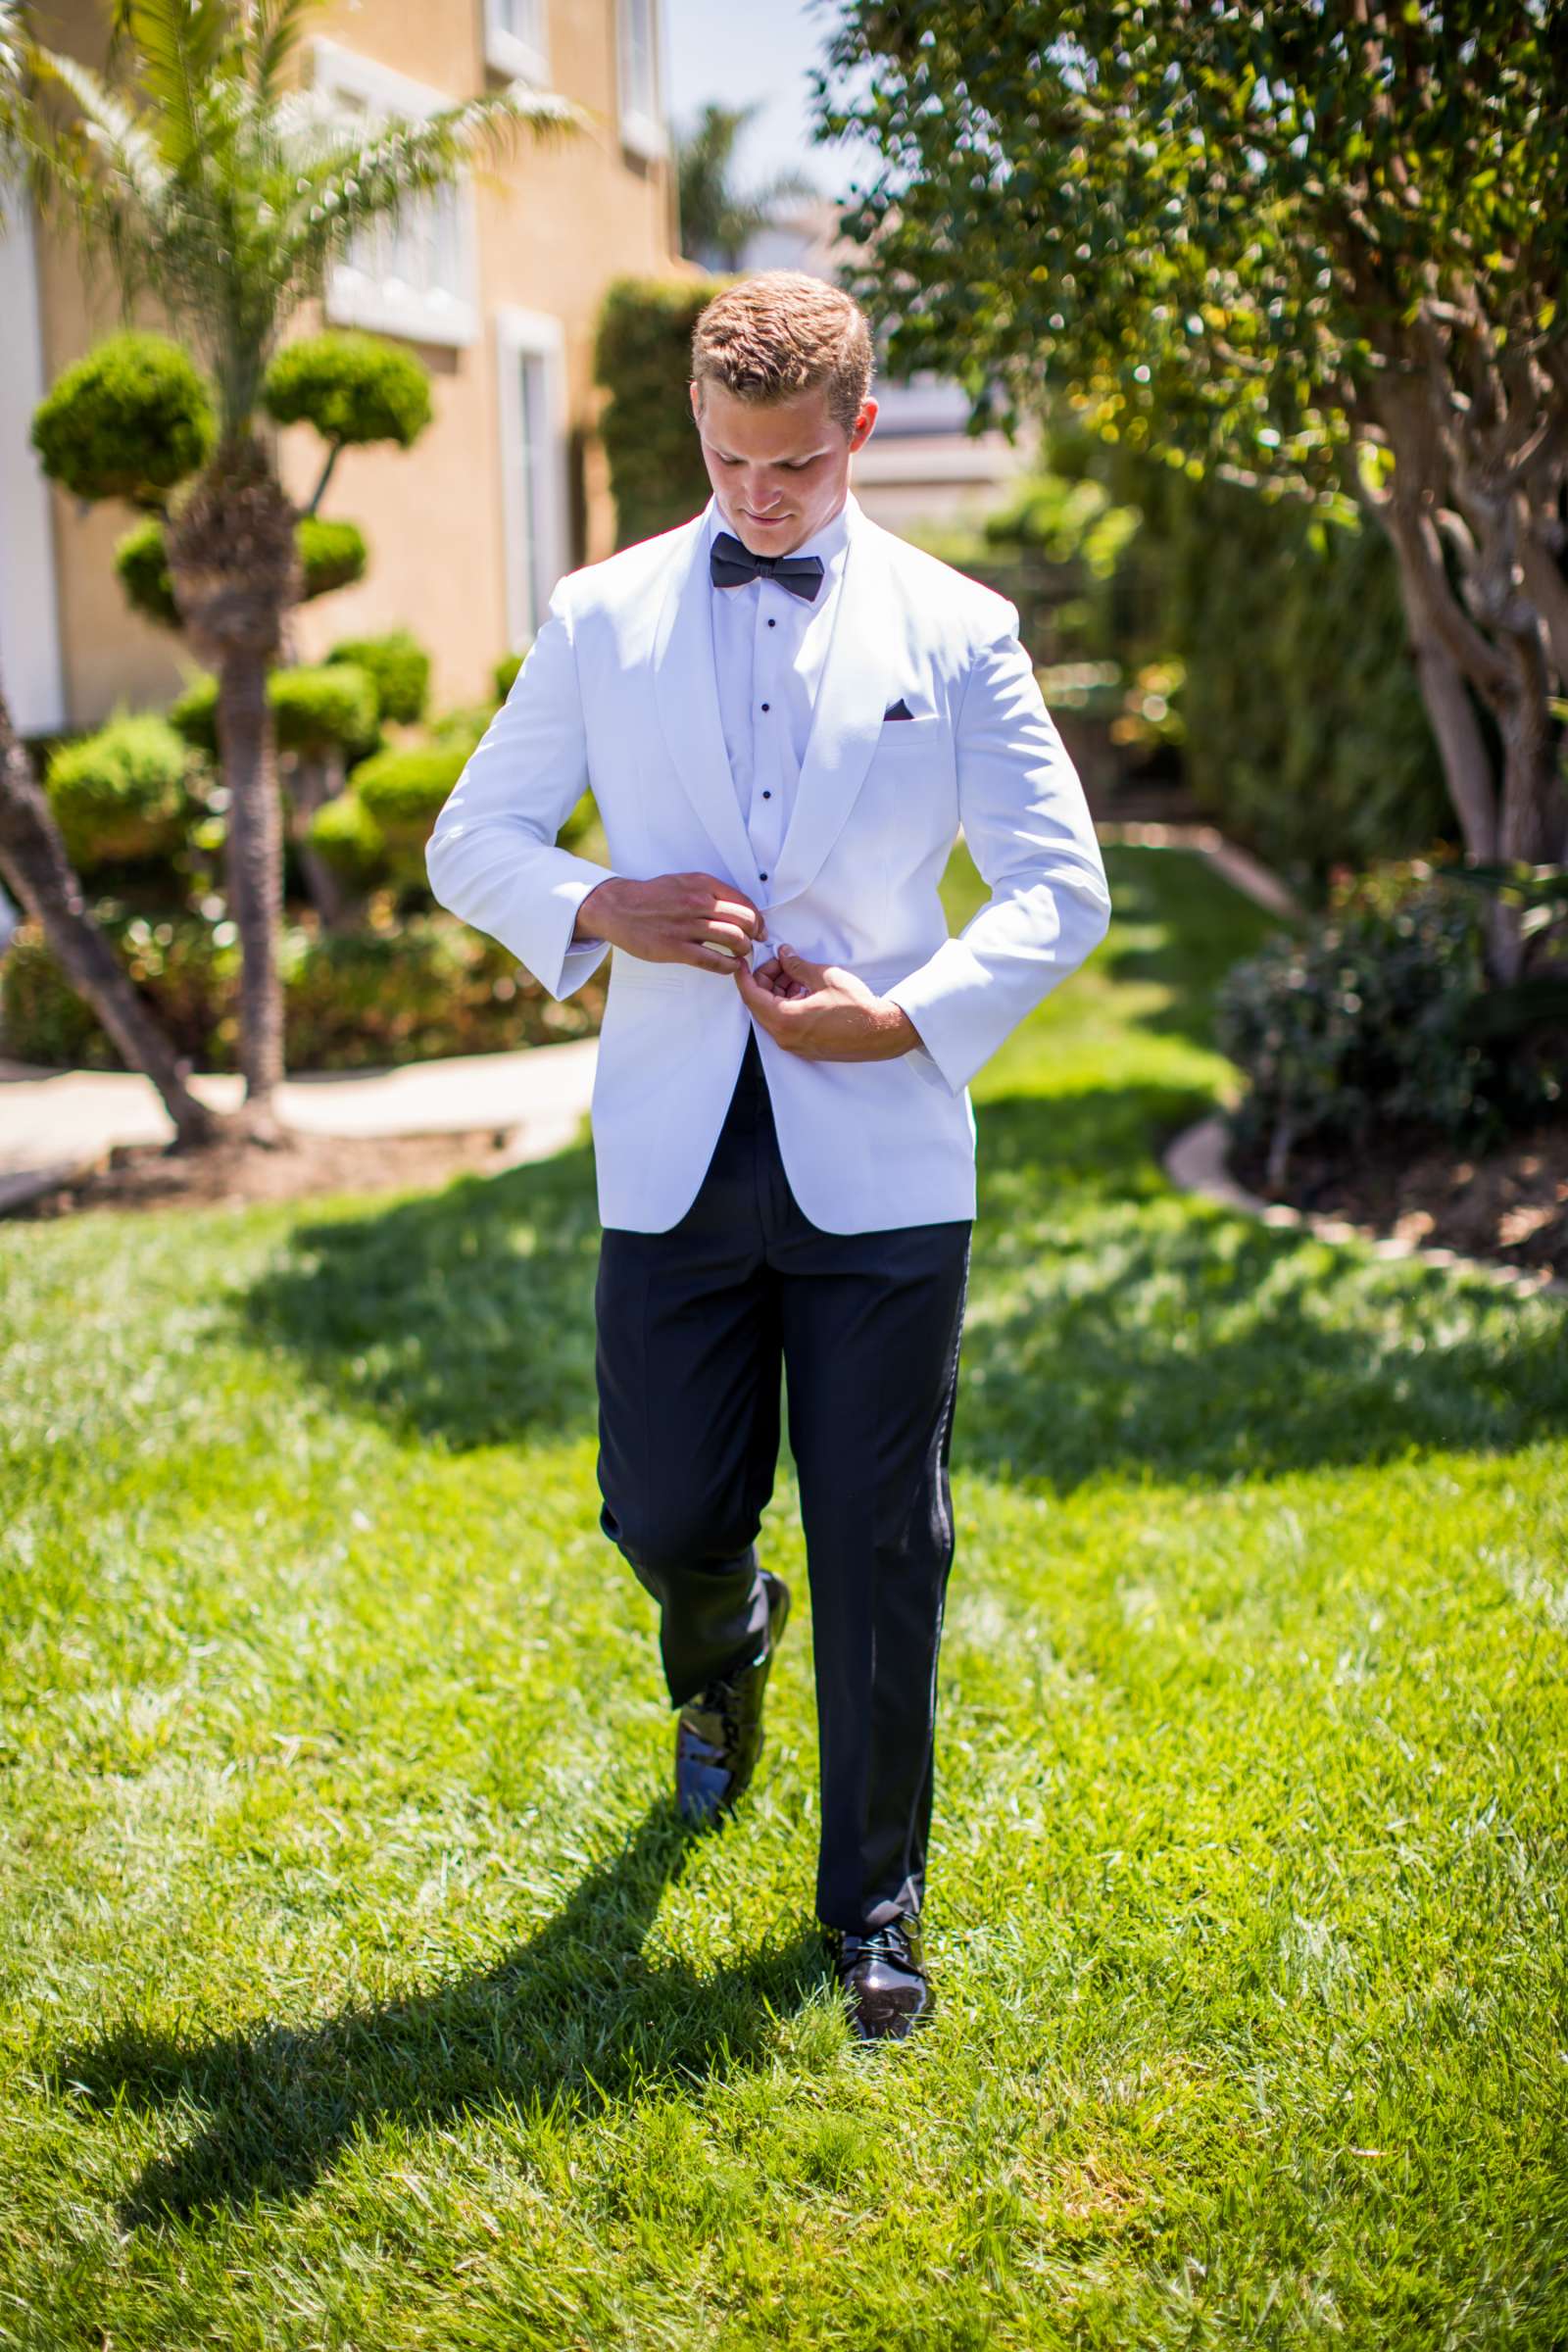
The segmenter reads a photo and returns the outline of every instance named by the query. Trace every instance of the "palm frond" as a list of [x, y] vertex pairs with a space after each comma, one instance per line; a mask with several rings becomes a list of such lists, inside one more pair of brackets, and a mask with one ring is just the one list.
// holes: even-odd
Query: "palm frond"
[[82, 119], [83, 136], [122, 181], [137, 206], [150, 217], [162, 206], [168, 177], [155, 143], [138, 120], [136, 114], [88, 67], [70, 57], [33, 45], [27, 49], [27, 62], [40, 79], [57, 81], [74, 97]]
[[509, 151], [518, 127], [549, 137], [581, 127], [586, 118], [571, 102], [514, 81], [503, 91], [460, 103], [418, 119], [394, 118], [368, 138], [360, 137], [347, 149], [301, 168], [295, 189], [292, 252], [339, 252], [353, 232], [395, 212], [410, 199], [448, 185], [463, 167], [482, 157], [498, 159]]
[[250, 38], [249, 80], [259, 105], [273, 109], [282, 102], [281, 79], [283, 70], [302, 40], [306, 19], [323, 5], [325, 0], [258, 0]]
[[160, 149], [175, 171], [186, 169], [205, 149], [204, 95], [211, 89], [231, 31], [231, 13], [224, 0], [126, 0], [125, 25], [136, 54], [136, 79], [158, 122]]

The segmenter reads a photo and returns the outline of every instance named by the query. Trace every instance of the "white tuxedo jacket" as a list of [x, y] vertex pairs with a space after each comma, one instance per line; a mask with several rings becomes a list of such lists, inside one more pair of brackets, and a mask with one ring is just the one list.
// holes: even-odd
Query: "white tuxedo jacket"
[[[563, 578], [524, 664], [440, 812], [426, 854], [436, 901], [504, 944], [558, 1000], [578, 987], [610, 950], [570, 941], [579, 904], [608, 870], [556, 847], [557, 832], [586, 787], [593, 788], [614, 874], [637, 879], [700, 869], [740, 888], [767, 916], [757, 964], [782, 940], [808, 958], [846, 965], [907, 1011], [923, 1048], [875, 1063], [803, 1059], [758, 1030], [784, 1168], [804, 1213], [825, 1231], [850, 1232], [973, 1217], [975, 1125], [966, 1083], [1018, 1022], [1101, 943], [1110, 914], [1103, 865], [1077, 773], [1043, 704], [1009, 602], [875, 525], [851, 495], [845, 568], [796, 799], [775, 868], [760, 878], [727, 760], [714, 672], [705, 516]], [[601, 1222], [639, 1231], [668, 1230], [689, 1208], [710, 1163], [753, 1022], [732, 977], [682, 964], [650, 962], [614, 950], [591, 1106]], [[938, 888], [959, 826], [991, 897], [956, 938], [950, 938]], [[912, 717], [884, 719], [901, 696]]]

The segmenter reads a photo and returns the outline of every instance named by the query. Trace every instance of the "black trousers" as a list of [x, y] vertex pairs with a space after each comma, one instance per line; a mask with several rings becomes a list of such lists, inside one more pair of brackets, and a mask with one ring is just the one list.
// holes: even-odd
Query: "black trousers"
[[762, 1065], [754, 1033], [706, 1178], [688, 1213], [668, 1232], [603, 1231], [596, 1293], [602, 1526], [661, 1606], [661, 1651], [672, 1705], [760, 1651], [767, 1614], [755, 1539], [775, 1479], [782, 1369], [806, 1535], [814, 1635], [821, 1799], [817, 1908], [822, 1923], [855, 1933], [920, 1908], [931, 1805], [937, 1659], [954, 1535], [948, 1468], [970, 1240], [968, 1219], [842, 1235], [813, 1226], [797, 1205], [782, 1165]]

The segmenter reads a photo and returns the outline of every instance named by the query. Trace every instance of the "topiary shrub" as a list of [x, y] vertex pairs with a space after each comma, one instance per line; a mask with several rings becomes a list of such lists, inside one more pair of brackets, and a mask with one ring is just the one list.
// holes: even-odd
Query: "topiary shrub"
[[[283, 666], [269, 672], [268, 695], [274, 713], [277, 744], [282, 750], [315, 754], [331, 747], [342, 748], [349, 758], [361, 757], [377, 742], [375, 685], [369, 674], [358, 665], [346, 663]], [[192, 746], [210, 758], [217, 758], [218, 680], [209, 672], [198, 672], [166, 710], [167, 721]]]
[[[178, 629], [183, 626], [169, 568], [162, 518], [152, 515], [123, 534], [116, 543], [113, 562], [128, 603], [146, 617], [162, 626]], [[368, 567], [368, 548], [362, 532], [351, 522], [305, 515], [296, 525], [296, 540], [300, 554], [304, 601], [360, 581]]]
[[360, 581], [368, 569], [368, 548], [362, 532], [353, 522], [307, 514], [301, 516], [295, 531], [303, 577], [302, 601], [308, 601]]
[[406, 865], [416, 859], [422, 868], [422, 854], [437, 815], [466, 763], [469, 751], [461, 740], [453, 744], [383, 752], [360, 763], [353, 773], [353, 787], [360, 801], [382, 832], [395, 864]]
[[1483, 932], [1476, 902], [1426, 868], [1394, 880], [1385, 875], [1340, 885], [1329, 912], [1300, 936], [1281, 935], [1227, 973], [1216, 1001], [1216, 1040], [1249, 1080], [1233, 1124], [1240, 1145], [1267, 1150], [1269, 1182], [1283, 1183], [1292, 1151], [1305, 1143], [1363, 1146], [1378, 1127], [1404, 1127], [1480, 1140], [1516, 1114], [1506, 1079], [1483, 1043], [1472, 1034], [1473, 1008], [1485, 990]]
[[161, 504], [167, 492], [205, 464], [216, 442], [216, 418], [207, 383], [187, 353], [167, 337], [147, 330], [126, 330], [108, 339], [64, 370], [33, 415], [30, 438], [46, 475], [75, 496], [92, 502], [117, 497], [137, 505]]
[[80, 868], [165, 857], [177, 847], [191, 811], [188, 781], [192, 756], [186, 741], [156, 712], [119, 715], [95, 733], [59, 747], [49, 760], [44, 786], [73, 862]]
[[701, 511], [710, 491], [689, 404], [692, 333], [700, 311], [731, 279], [691, 277], [674, 280], [619, 278], [609, 286], [601, 312], [595, 346], [595, 380], [611, 394], [599, 422], [616, 514], [616, 544], [620, 547], [676, 526]]
[[338, 748], [351, 757], [361, 755], [375, 740], [378, 703], [374, 680], [364, 666], [346, 662], [314, 665], [301, 664], [277, 668], [270, 673], [268, 687], [279, 750], [314, 756]]
[[327, 663], [350, 662], [366, 669], [373, 679], [378, 698], [380, 719], [391, 723], [414, 724], [423, 718], [427, 708], [430, 674], [430, 656], [408, 629], [397, 629], [380, 635], [344, 639], [333, 645], [325, 658]]
[[387, 442], [408, 449], [429, 423], [432, 415], [428, 371], [405, 349], [370, 333], [350, 329], [335, 329], [301, 338], [283, 347], [269, 365], [262, 387], [262, 404], [279, 424], [308, 420], [327, 443], [340, 446]]
[[178, 630], [182, 625], [168, 561], [162, 520], [153, 515], [132, 526], [116, 541], [113, 553], [114, 567], [129, 606], [158, 626]]
[[391, 878], [392, 861], [386, 837], [354, 789], [337, 795], [314, 812], [305, 835], [305, 840], [348, 889], [359, 896]]

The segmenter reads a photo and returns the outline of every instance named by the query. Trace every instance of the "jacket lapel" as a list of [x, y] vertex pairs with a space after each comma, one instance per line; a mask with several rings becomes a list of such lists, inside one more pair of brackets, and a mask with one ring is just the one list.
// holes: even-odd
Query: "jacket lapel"
[[832, 633], [816, 694], [811, 725], [793, 808], [768, 895], [777, 904], [807, 890], [832, 848], [862, 784], [878, 742], [893, 679], [890, 577], [880, 532], [851, 496], [849, 536]]
[[698, 815], [720, 854], [725, 878], [760, 900], [763, 890], [741, 810], [722, 732], [714, 664], [705, 512], [691, 525], [684, 544], [670, 566], [653, 648], [655, 695], [668, 756]]

